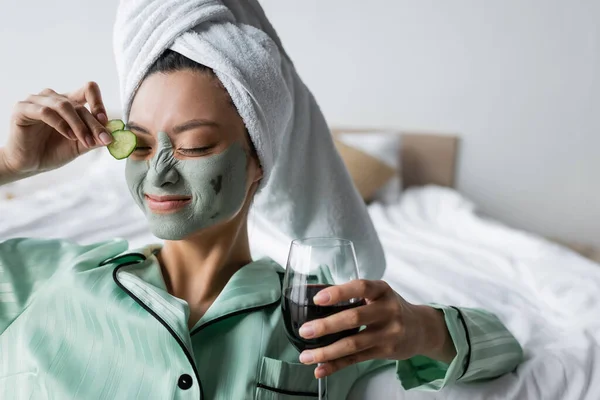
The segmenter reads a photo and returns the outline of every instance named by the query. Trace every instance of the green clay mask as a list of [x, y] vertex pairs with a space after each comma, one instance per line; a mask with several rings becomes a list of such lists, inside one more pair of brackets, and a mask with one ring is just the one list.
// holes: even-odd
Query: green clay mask
[[[154, 235], [164, 240], [181, 240], [193, 233], [233, 217], [242, 207], [246, 194], [246, 178], [247, 156], [241, 144], [235, 142], [220, 154], [192, 159], [181, 160], [174, 157], [174, 150], [167, 133], [159, 132], [157, 140], [157, 151], [151, 160], [140, 161], [128, 159], [126, 166], [126, 180], [133, 198], [145, 214]], [[152, 196], [190, 196], [191, 200], [181, 208], [165, 213], [157, 213], [149, 208], [145, 194]]]

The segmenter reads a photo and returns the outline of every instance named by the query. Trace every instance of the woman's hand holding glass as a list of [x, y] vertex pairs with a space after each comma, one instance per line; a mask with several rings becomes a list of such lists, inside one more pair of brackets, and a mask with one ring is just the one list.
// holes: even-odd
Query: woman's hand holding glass
[[[0, 150], [0, 166], [16, 178], [23, 175], [31, 175], [61, 167], [94, 147], [107, 145], [112, 141], [110, 133], [106, 130], [105, 125], [108, 121], [100, 90], [96, 83], [90, 82], [75, 92], [68, 94], [60, 94], [51, 89], [46, 89], [38, 94], [30, 96], [16, 105], [11, 118], [10, 133], [7, 145]], [[89, 105], [89, 110], [84, 106]]]
[[367, 326], [357, 334], [342, 339], [326, 347], [303, 351], [300, 356], [300, 361], [306, 364], [321, 364], [315, 371], [316, 378], [322, 378], [350, 365], [369, 360], [376, 359], [405, 360], [417, 355], [423, 355], [449, 364], [456, 354], [452, 340], [448, 332], [442, 312], [430, 307], [410, 304], [399, 295], [385, 281], [355, 280], [344, 284], [330, 287], [320, 291], [314, 298], [315, 303], [323, 306], [335, 304], [358, 298], [366, 300], [366, 305], [341, 312], [322, 319], [314, 320], [304, 324], [299, 332], [302, 337], [312, 339], [360, 327]]

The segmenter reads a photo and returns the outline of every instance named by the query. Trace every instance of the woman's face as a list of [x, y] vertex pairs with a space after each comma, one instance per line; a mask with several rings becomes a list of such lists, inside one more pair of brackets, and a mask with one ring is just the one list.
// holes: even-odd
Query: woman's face
[[258, 162], [252, 154], [249, 140], [243, 121], [233, 106], [227, 93], [219, 83], [216, 77], [197, 71], [183, 70], [178, 72], [152, 74], [141, 84], [132, 104], [128, 126], [137, 136], [137, 148], [127, 161], [126, 174], [127, 182], [134, 199], [148, 218], [153, 233], [158, 237], [169, 240], [180, 240], [211, 226], [232, 220], [249, 202], [262, 175]]

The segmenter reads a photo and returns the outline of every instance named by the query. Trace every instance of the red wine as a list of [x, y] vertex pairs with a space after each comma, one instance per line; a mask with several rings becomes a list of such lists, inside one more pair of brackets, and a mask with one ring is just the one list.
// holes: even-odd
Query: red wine
[[359, 328], [352, 329], [329, 335], [313, 339], [306, 339], [300, 336], [299, 331], [300, 327], [305, 323], [312, 320], [323, 318], [350, 309], [367, 304], [363, 300], [352, 302], [344, 302], [329, 306], [320, 306], [314, 304], [313, 297], [320, 291], [332, 285], [318, 284], [313, 285], [299, 286], [290, 287], [284, 290], [282, 301], [282, 312], [287, 336], [294, 347], [300, 352], [306, 349], [312, 349], [329, 345], [348, 336], [358, 333]]

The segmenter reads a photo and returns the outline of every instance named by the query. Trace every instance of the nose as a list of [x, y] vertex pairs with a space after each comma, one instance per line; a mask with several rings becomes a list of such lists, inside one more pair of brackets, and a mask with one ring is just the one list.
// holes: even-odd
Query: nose
[[169, 165], [165, 166], [158, 165], [155, 167], [151, 167], [148, 173], [147, 178], [149, 182], [152, 186], [159, 187], [163, 188], [167, 186], [176, 184], [179, 180], [179, 175], [174, 167]]
[[156, 153], [150, 161], [150, 166], [147, 177], [150, 184], [156, 187], [164, 187], [175, 184], [179, 181], [180, 178], [176, 168], [176, 162], [173, 153], [173, 147], [166, 133], [162, 132], [159, 132], [158, 137], [158, 148]]

